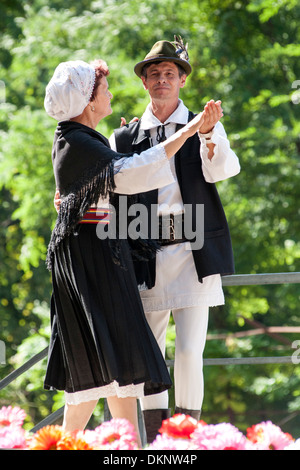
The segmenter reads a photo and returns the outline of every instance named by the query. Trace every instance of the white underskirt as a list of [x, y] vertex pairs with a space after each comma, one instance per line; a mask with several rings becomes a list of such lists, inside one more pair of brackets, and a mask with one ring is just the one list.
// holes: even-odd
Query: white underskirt
[[71, 393], [65, 391], [65, 400], [66, 404], [73, 405], [77, 405], [81, 403], [91, 401], [98, 400], [101, 398], [106, 398], [112, 396], [116, 396], [119, 398], [135, 397], [136, 398], [144, 396], [144, 383], [138, 384], [132, 384], [125, 386], [119, 386], [118, 382], [114, 381], [108, 385]]

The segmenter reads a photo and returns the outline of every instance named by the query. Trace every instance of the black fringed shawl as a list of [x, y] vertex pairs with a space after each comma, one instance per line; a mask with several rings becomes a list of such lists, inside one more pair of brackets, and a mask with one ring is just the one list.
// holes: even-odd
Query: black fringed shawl
[[[51, 235], [48, 250], [46, 264], [51, 271], [54, 252], [56, 248], [63, 239], [76, 231], [77, 225], [91, 205], [97, 204], [99, 197], [106, 198], [110, 195], [110, 201], [117, 211], [118, 203], [112, 192], [115, 188], [114, 175], [114, 163], [121, 158], [133, 156], [131, 154], [123, 154], [114, 152], [110, 147], [107, 139], [95, 130], [74, 121], [65, 121], [59, 123], [55, 132], [52, 153], [52, 158], [56, 187], [60, 190], [61, 204], [56, 223]], [[139, 259], [150, 259], [159, 248], [157, 244], [148, 240], [140, 239], [134, 242], [130, 241], [133, 256]], [[114, 262], [122, 265], [117, 239], [110, 242]], [[130, 204], [135, 202], [134, 196], [132, 196]]]
[[114, 162], [127, 155], [115, 153], [111, 150], [107, 139], [96, 131], [84, 125], [71, 121], [65, 121], [59, 123], [55, 132], [52, 153], [52, 160], [56, 185], [60, 192], [61, 198], [61, 204], [56, 223], [51, 236], [46, 263], [49, 270], [51, 270], [53, 256], [55, 249], [64, 238], [74, 232], [78, 223], [91, 205], [97, 204], [99, 197], [106, 198], [115, 187], [114, 178]]

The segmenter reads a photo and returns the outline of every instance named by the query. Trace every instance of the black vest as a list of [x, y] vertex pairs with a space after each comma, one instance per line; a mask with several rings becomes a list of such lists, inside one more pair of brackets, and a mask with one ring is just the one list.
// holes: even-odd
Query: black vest
[[[232, 247], [228, 224], [215, 184], [206, 182], [204, 178], [199, 154], [200, 146], [199, 138], [197, 134], [189, 138], [175, 156], [175, 167], [184, 205], [189, 204], [193, 207], [192, 216], [194, 231], [197, 225], [194, 219], [196, 204], [204, 204], [204, 244], [201, 249], [193, 250], [193, 256], [200, 283], [204, 277], [214, 274], [228, 275], [234, 273], [234, 264]], [[127, 153], [134, 152], [139, 153], [150, 148], [150, 135], [149, 131], [140, 130], [140, 121], [115, 130], [116, 147], [118, 152]], [[152, 288], [155, 284], [155, 258], [147, 262], [135, 261], [135, 268], [138, 284], [141, 285], [145, 283], [148, 288]], [[157, 204], [158, 196], [158, 189], [139, 194], [139, 200], [149, 208], [148, 213], [150, 218], [151, 213], [150, 208], [152, 204]], [[190, 111], [189, 120], [194, 116]]]

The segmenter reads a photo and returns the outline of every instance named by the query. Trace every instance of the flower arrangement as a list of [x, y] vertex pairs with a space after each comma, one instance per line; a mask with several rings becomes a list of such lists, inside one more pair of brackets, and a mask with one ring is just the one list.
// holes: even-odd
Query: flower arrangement
[[[203, 421], [198, 421], [189, 416], [181, 414], [176, 414], [171, 418], [164, 420], [156, 438], [152, 444], [146, 446], [143, 450], [173, 450], [177, 451], [194, 450], [300, 450], [300, 439], [294, 440], [292, 436], [284, 432], [276, 425], [269, 421], [259, 423], [248, 428], [246, 436], [230, 423], [208, 424]], [[27, 433], [23, 428], [23, 424], [26, 414], [21, 408], [8, 406], [0, 408], [0, 449], [49, 450], [139, 450], [136, 441], [136, 434], [132, 425], [126, 419], [113, 419], [98, 426], [95, 430], [77, 431], [72, 433], [64, 431], [62, 427], [58, 425], [45, 426], [35, 433]]]

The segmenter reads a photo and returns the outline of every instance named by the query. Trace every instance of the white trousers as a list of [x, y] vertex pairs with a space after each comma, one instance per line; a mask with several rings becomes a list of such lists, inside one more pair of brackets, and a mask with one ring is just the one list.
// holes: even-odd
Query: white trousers
[[[208, 321], [209, 307], [192, 307], [172, 310], [172, 313], [176, 327], [175, 354], [174, 370], [175, 404], [177, 407], [194, 410], [201, 410], [204, 394], [203, 369], [203, 352], [206, 340]], [[169, 310], [146, 312], [147, 320], [159, 345], [163, 355], [165, 355], [166, 333], [171, 311]], [[159, 394], [147, 396], [140, 399], [141, 410], [158, 409], [164, 409], [168, 408], [168, 390]]]

